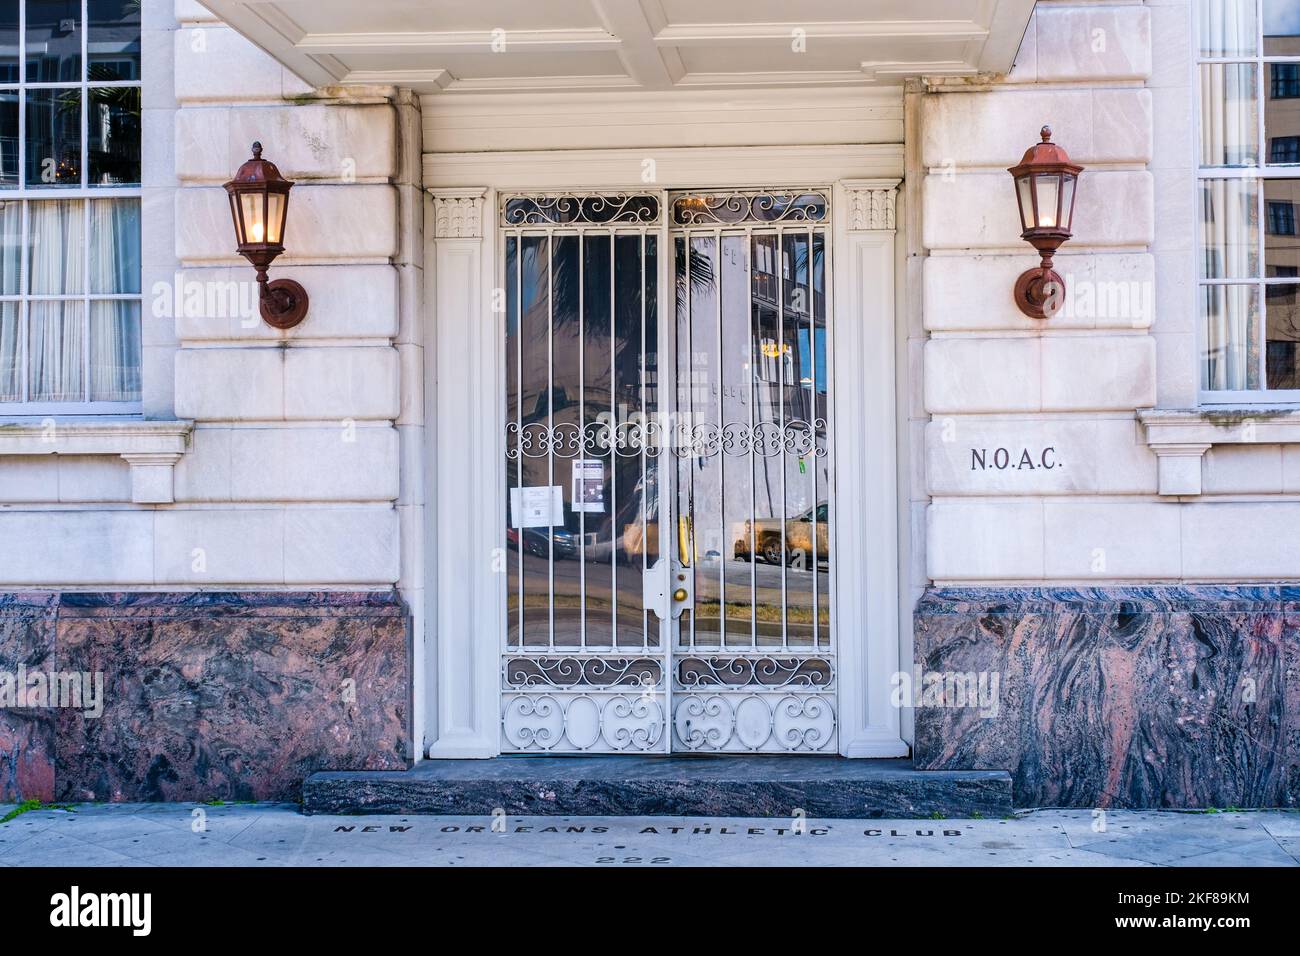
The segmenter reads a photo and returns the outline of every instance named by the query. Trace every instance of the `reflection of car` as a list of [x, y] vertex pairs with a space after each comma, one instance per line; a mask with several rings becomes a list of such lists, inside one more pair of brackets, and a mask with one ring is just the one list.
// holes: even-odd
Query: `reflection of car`
[[558, 560], [576, 557], [578, 550], [579, 536], [562, 528], [526, 528], [522, 529], [511, 528], [507, 530], [507, 541], [509, 548], [519, 549], [521, 534], [525, 552], [538, 557], [547, 558], [551, 553], [552, 543], [554, 548], [554, 557]]
[[801, 558], [805, 564], [812, 564], [814, 549], [814, 527], [816, 536], [815, 540], [816, 558], [819, 564], [829, 561], [828, 540], [828, 503], [821, 503], [817, 507], [784, 522], [785, 536], [785, 550], [782, 554], [782, 521], [778, 518], [767, 518], [744, 522], [739, 531], [733, 548], [734, 558], [749, 561], [755, 554], [751, 554], [751, 542], [756, 556], [771, 564], [791, 563]]

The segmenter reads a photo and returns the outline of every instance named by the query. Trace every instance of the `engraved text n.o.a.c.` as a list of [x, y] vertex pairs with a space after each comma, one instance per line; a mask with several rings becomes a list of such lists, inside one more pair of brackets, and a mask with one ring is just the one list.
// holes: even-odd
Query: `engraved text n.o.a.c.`
[[1005, 447], [991, 448], [971, 448], [971, 471], [996, 470], [1050, 470], [1063, 466], [1057, 458], [1054, 446], [1045, 446], [1035, 452], [1026, 447], [1017, 451]]

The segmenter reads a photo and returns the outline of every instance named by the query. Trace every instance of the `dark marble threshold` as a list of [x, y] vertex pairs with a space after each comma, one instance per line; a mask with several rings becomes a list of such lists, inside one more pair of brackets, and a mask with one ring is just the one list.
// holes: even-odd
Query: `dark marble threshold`
[[1002, 817], [1012, 812], [1011, 777], [1003, 771], [917, 771], [908, 760], [854, 760], [831, 756], [642, 756], [604, 755], [560, 757], [505, 756], [483, 760], [427, 760], [406, 771], [325, 771], [312, 774], [303, 784], [303, 808], [306, 813], [392, 813], [490, 816], [497, 807], [512, 815], [571, 815], [792, 817], [799, 808], [810, 818], [855, 818]]

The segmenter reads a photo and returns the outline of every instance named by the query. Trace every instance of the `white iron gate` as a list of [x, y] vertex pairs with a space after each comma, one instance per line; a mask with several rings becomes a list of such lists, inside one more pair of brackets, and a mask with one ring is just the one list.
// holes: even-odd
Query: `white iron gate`
[[502, 750], [508, 752], [835, 752], [835, 650], [830, 629], [832, 496], [829, 448], [829, 198], [824, 190], [775, 193], [626, 194], [504, 197], [500, 209], [505, 267], [509, 593], [502, 665]]

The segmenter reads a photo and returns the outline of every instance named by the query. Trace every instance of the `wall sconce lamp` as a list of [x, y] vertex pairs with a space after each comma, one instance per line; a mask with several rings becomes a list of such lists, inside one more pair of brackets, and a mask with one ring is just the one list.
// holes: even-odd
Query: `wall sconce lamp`
[[278, 329], [290, 329], [302, 321], [308, 309], [308, 296], [303, 286], [294, 280], [282, 278], [268, 282], [267, 270], [276, 257], [285, 251], [283, 242], [290, 190], [295, 183], [283, 178], [274, 164], [261, 158], [263, 145], [255, 141], [252, 145], [252, 158], [241, 166], [233, 179], [224, 185], [229, 197], [237, 242], [237, 250], [256, 268], [259, 287], [259, 307], [262, 320]]
[[1051, 142], [1051, 129], [1045, 125], [1041, 130], [1042, 141], [1026, 151], [1020, 163], [1008, 170], [1014, 178], [1023, 232], [1020, 237], [1033, 245], [1042, 257], [1039, 267], [1025, 271], [1015, 283], [1014, 298], [1021, 311], [1032, 318], [1043, 319], [1055, 314], [1064, 303], [1065, 281], [1052, 268], [1053, 256], [1060, 245], [1070, 238], [1077, 177], [1084, 167], [1071, 163], [1065, 150]]

